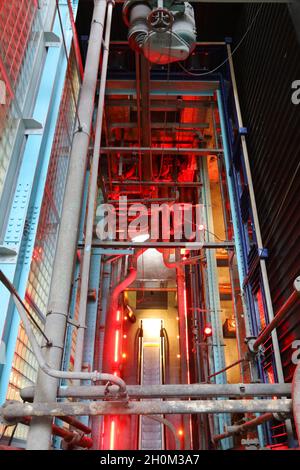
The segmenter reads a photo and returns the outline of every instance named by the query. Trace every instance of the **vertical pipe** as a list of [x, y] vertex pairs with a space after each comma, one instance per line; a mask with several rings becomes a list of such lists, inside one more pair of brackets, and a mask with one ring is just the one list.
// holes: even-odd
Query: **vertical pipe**
[[[46, 337], [51, 338], [52, 344], [49, 348], [43, 345], [48, 363], [54, 368], [60, 368], [62, 358], [69, 303], [75, 253], [76, 251], [86, 167], [87, 157], [92, 119], [102, 40], [107, 0], [94, 0], [94, 8], [84, 78], [79, 103], [80, 125], [74, 135], [71, 152], [61, 220], [51, 285], [45, 329]], [[27, 449], [32, 450], [38, 449], [43, 450], [49, 449], [51, 440], [51, 429], [52, 417], [37, 417], [32, 419], [27, 442]], [[35, 396], [35, 402], [52, 401], [56, 399], [58, 380], [39, 370]]]
[[97, 185], [102, 129], [105, 94], [108, 60], [110, 36], [111, 30], [112, 12], [114, 4], [112, 0], [108, 0], [106, 26], [101, 75], [100, 89], [99, 93], [98, 108], [96, 123], [96, 129], [90, 180], [89, 188], [87, 212], [85, 236], [85, 242], [82, 259], [80, 297], [78, 319], [79, 327], [77, 333], [77, 337], [74, 364], [74, 371], [81, 371], [83, 354], [86, 315], [89, 280], [92, 246], [94, 215], [98, 187]]

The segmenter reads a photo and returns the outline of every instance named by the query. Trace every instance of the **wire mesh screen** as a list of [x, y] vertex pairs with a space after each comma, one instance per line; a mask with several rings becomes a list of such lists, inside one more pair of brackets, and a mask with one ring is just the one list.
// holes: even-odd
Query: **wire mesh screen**
[[[47, 305], [59, 226], [72, 139], [75, 122], [75, 104], [72, 92], [72, 85], [78, 99], [80, 83], [74, 54], [72, 49], [70, 57], [56, 128], [49, 166], [45, 189], [31, 265], [25, 299], [27, 306], [41, 327], [43, 327]], [[7, 399], [19, 400], [19, 390], [28, 385], [35, 383], [37, 374], [37, 364], [22, 325], [20, 325], [8, 391]], [[26, 439], [27, 430], [25, 426], [19, 425], [14, 437], [21, 439]], [[36, 331], [37, 337], [41, 335]], [[26, 235], [23, 242], [26, 243]], [[13, 432], [9, 428], [8, 433]]]

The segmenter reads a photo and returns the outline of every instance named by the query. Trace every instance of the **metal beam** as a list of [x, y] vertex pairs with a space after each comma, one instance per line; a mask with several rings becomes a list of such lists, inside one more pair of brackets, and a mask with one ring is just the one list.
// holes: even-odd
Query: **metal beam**
[[92, 246], [93, 247], [123, 248], [125, 247], [144, 248], [187, 248], [191, 250], [208, 249], [215, 249], [224, 248], [230, 249], [235, 247], [234, 242], [229, 241], [219, 242], [218, 243], [212, 242], [187, 242], [183, 241], [177, 242], [155, 242], [147, 241], [142, 243], [138, 242], [124, 241], [118, 241], [110, 240], [108, 241], [94, 240]]
[[172, 147], [170, 148], [166, 147], [101, 147], [101, 153], [135, 153], [140, 153], [138, 152], [146, 153], [159, 154], [164, 153], [165, 155], [174, 154], [201, 154], [205, 155], [210, 154], [216, 154], [223, 153], [223, 148], [217, 148], [216, 149], [210, 148], [180, 148]]
[[62, 402], [36, 403], [32, 404], [16, 402], [8, 402], [0, 408], [0, 417], [5, 422], [11, 423], [28, 416], [37, 417], [87, 416], [110, 415], [132, 415], [181, 414], [249, 413], [260, 413], [264, 412], [277, 413], [290, 413], [292, 409], [292, 399], [264, 400], [254, 399], [252, 400], [203, 400], [185, 401], [181, 400], [175, 401], [162, 401], [154, 400], [126, 402], [99, 402], [95, 401], [87, 402]]

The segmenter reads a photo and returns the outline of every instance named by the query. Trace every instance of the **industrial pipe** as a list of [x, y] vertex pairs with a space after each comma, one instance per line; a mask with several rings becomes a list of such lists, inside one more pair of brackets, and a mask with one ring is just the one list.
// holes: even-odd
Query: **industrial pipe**
[[[61, 427], [55, 424], [52, 424], [52, 434], [56, 436], [61, 437], [65, 442], [74, 446], [85, 448], [91, 448], [93, 445], [93, 440], [89, 437], [75, 431], [71, 431], [67, 429]], [[30, 416], [23, 418], [21, 422], [23, 424], [29, 426], [32, 420]], [[65, 421], [64, 417], [62, 417], [62, 420]]]
[[101, 142], [104, 105], [108, 63], [109, 47], [111, 30], [112, 14], [114, 4], [114, 0], [108, 0], [106, 23], [105, 38], [103, 49], [103, 56], [102, 61], [101, 76], [96, 123], [96, 127], [92, 162], [91, 166], [86, 221], [84, 250], [82, 256], [82, 262], [78, 319], [79, 326], [77, 330], [74, 363], [74, 371], [81, 371], [82, 367], [86, 318], [87, 303], [89, 283], [90, 261], [91, 261], [93, 232], [94, 216], [98, 190], [97, 184]]
[[[233, 397], [237, 398], [258, 397], [280, 397], [291, 396], [292, 390], [292, 385], [287, 383], [283, 384], [196, 384], [178, 384], [154, 385], [140, 386], [142, 385], [127, 385], [127, 390], [129, 399], [159, 398], [206, 398]], [[107, 397], [105, 386], [91, 385], [71, 386], [58, 387], [58, 398], [70, 398], [101, 399]], [[23, 401], [32, 401], [34, 393], [34, 386], [30, 386], [21, 390], [20, 394]], [[118, 398], [118, 387], [112, 385], [109, 390], [109, 396], [112, 398]]]
[[289, 308], [296, 302], [300, 295], [300, 275], [295, 280], [293, 286], [294, 289], [292, 293], [289, 297], [281, 307], [273, 319], [261, 333], [258, 337], [254, 342], [249, 342], [249, 348], [254, 352], [258, 351], [260, 345], [262, 345], [268, 338], [272, 332], [284, 319], [289, 312]]
[[[43, 353], [37, 341], [26, 312], [26, 308], [16, 291], [14, 287], [6, 277], [2, 271], [0, 271], [0, 280], [10, 292], [24, 327], [27, 336], [40, 369], [47, 375], [53, 378], [58, 379], [75, 380], [77, 379], [82, 380], [103, 381], [115, 384], [119, 387], [120, 395], [126, 397], [127, 395], [125, 382], [119, 377], [109, 374], [99, 373], [98, 371], [88, 372], [72, 372], [57, 370], [49, 366]], [[57, 388], [54, 396], [56, 396]]]
[[[115, 315], [118, 309], [119, 303], [119, 297], [123, 291], [127, 288], [136, 280], [137, 274], [137, 263], [138, 259], [148, 248], [141, 248], [135, 252], [135, 254], [131, 256], [130, 261], [129, 272], [126, 278], [119, 283], [113, 290], [110, 300], [109, 310], [109, 314], [107, 315], [105, 332], [104, 339], [104, 346], [103, 350], [108, 352], [110, 347], [110, 337], [114, 324]], [[110, 356], [106, 358], [110, 363]]]
[[217, 400], [185, 400], [167, 401], [155, 400], [133, 401], [129, 402], [126, 406], [118, 401], [114, 402], [110, 401], [92, 401], [88, 402], [84, 401], [76, 402], [41, 402], [30, 404], [17, 402], [6, 402], [0, 409], [0, 416], [3, 423], [12, 424], [27, 416], [38, 417], [59, 417], [67, 415], [77, 416], [120, 415], [141, 415], [188, 414], [243, 413], [260, 413], [264, 412], [273, 413], [290, 413], [292, 409], [292, 399], [263, 400], [259, 399], [245, 400]]
[[273, 419], [273, 414], [271, 413], [266, 413], [254, 419], [253, 419], [246, 422], [241, 425], [231, 426], [226, 427], [226, 432], [222, 434], [216, 435], [212, 437], [212, 442], [215, 443], [219, 442], [219, 441], [224, 439], [235, 435], [236, 434], [240, 434], [245, 433], [250, 430], [253, 429], [262, 424]]

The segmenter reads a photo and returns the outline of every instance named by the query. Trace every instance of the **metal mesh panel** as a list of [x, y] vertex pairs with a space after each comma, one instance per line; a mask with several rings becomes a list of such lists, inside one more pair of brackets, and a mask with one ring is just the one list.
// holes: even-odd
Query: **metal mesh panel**
[[13, 0], [9, 2], [0, 0], [0, 79], [5, 86], [4, 103], [0, 105], [0, 197], [2, 192], [6, 175], [10, 160], [17, 129], [18, 121], [21, 117], [27, 90], [30, 83], [30, 78], [37, 50], [37, 43], [39, 31], [41, 31], [39, 14], [37, 15], [37, 0]]
[[[30, 271], [26, 293], [26, 302], [27, 306], [39, 324], [43, 327], [43, 319], [46, 313], [48, 299], [57, 238], [65, 186], [72, 137], [75, 121], [75, 106], [71, 84], [71, 82], [78, 98], [80, 84], [74, 56], [72, 49], [69, 62], [67, 76], [63, 92], [50, 160], [44, 195]], [[19, 390], [30, 382], [35, 382], [37, 373], [37, 363], [28, 343], [28, 338], [20, 324], [7, 397], [13, 399], [19, 399]], [[21, 425], [17, 430], [15, 437], [25, 439], [27, 430]], [[36, 331], [37, 337], [41, 336]]]

